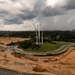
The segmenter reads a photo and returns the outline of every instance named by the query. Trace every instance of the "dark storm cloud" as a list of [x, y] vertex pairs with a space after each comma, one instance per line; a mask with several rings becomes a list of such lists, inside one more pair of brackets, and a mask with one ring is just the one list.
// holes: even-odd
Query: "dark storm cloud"
[[11, 24], [22, 24], [23, 23], [21, 19], [17, 18], [13, 18], [11, 19], [5, 19], [4, 24], [10, 25]]
[[35, 16], [36, 18], [36, 14], [32, 11], [26, 10], [21, 10], [22, 13], [17, 15], [18, 16], [23, 20], [29, 20], [34, 18]]
[[58, 8], [54, 8], [46, 7], [42, 12], [44, 16], [48, 17], [53, 16], [65, 14], [65, 13], [67, 13], [62, 10]]
[[71, 9], [75, 9], [75, 0], [68, 0], [65, 2], [67, 2], [65, 6], [63, 6], [64, 8], [70, 10]]
[[7, 11], [0, 11], [0, 17], [3, 17], [9, 14]]
[[4, 24], [20, 24], [24, 22], [26, 20], [30, 20], [34, 18], [42, 15], [42, 17], [48, 17], [52, 16], [61, 15], [66, 13], [66, 9], [70, 9], [68, 10], [72, 9], [75, 9], [75, 0], [62, 0], [67, 3], [63, 4], [63, 6], [58, 5], [60, 6], [55, 5], [52, 9], [49, 5], [49, 7], [45, 5], [46, 0], [28, 0], [30, 1], [24, 0], [6, 0], [8, 1], [3, 0], [2, 2], [5, 2], [3, 3], [0, 2], [0, 17], [4, 20]]

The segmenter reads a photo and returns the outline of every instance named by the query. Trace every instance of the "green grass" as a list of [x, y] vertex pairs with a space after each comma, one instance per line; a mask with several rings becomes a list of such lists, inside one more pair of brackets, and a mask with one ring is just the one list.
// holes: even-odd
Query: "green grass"
[[35, 52], [47, 52], [58, 49], [59, 48], [63, 45], [65, 44], [61, 43], [53, 44], [47, 43], [41, 44], [41, 46], [38, 50], [37, 48], [31, 49], [33, 48], [23, 49], [24, 51]]

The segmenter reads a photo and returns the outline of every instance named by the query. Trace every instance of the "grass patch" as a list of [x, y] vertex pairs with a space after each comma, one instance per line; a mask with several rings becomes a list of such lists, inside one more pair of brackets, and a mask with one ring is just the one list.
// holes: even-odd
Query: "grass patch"
[[35, 47], [35, 48], [28, 47], [30, 48], [25, 49], [21, 48], [25, 51], [34, 52], [47, 52], [58, 49], [59, 48], [63, 45], [65, 44], [61, 43], [54, 44], [48, 43], [43, 43], [45, 44], [40, 44], [39, 48]]

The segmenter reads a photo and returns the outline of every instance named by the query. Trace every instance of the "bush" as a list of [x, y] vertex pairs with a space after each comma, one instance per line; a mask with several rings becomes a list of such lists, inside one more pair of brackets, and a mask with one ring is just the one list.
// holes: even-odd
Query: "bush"
[[27, 41], [20, 42], [18, 47], [24, 49], [32, 48], [30, 49], [34, 50], [32, 49], [37, 49], [38, 50], [41, 46], [42, 45], [37, 45], [31, 40], [25, 40]]
[[31, 46], [32, 50], [34, 49], [38, 49], [37, 50], [42, 46], [40, 45], [32, 44]]
[[21, 42], [19, 44], [20, 49], [21, 48], [26, 49], [30, 47], [31, 47], [32, 43], [32, 41], [28, 40]]
[[12, 42], [8, 44], [6, 45], [8, 46], [17, 45], [19, 43], [17, 42]]

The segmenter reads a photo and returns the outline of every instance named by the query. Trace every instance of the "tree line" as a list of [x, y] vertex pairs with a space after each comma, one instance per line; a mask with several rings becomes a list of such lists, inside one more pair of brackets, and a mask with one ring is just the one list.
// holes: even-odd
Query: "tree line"
[[[75, 42], [75, 32], [73, 31], [44, 31], [44, 41], [62, 41], [71, 42]], [[36, 35], [35, 31], [0, 31], [0, 37], [16, 37], [29, 38], [35, 39], [35, 35]]]

